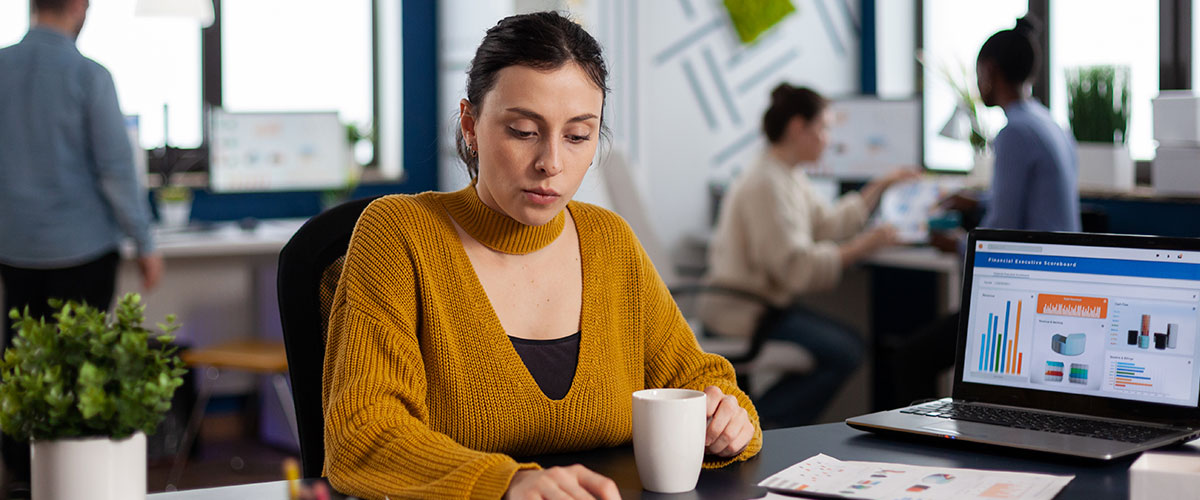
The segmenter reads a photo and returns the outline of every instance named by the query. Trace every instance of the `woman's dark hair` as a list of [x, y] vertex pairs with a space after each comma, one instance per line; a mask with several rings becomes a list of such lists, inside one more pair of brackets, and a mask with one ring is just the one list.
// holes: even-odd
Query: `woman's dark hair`
[[[572, 61], [581, 67], [606, 98], [608, 90], [606, 85], [607, 70], [599, 43], [578, 24], [556, 12], [538, 12], [507, 17], [488, 30], [467, 70], [466, 94], [476, 118], [482, 108], [484, 97], [495, 85], [498, 72], [506, 67], [518, 65], [545, 70], [556, 69]], [[472, 180], [478, 176], [478, 158], [469, 153], [460, 126], [456, 133], [457, 153], [466, 165]], [[603, 130], [603, 116], [600, 123]]]
[[66, 9], [66, 7], [69, 2], [66, 0], [30, 0], [30, 7], [35, 12], [60, 12]]
[[1002, 78], [1012, 84], [1022, 84], [1032, 79], [1036, 74], [1040, 61], [1040, 47], [1036, 40], [1040, 28], [1037, 21], [1026, 16], [1017, 20], [1014, 29], [1000, 31], [992, 35], [981, 47], [978, 57], [979, 61], [989, 60], [994, 62]]
[[789, 122], [796, 116], [802, 116], [807, 122], [815, 119], [828, 105], [828, 100], [816, 92], [806, 87], [795, 87], [787, 83], [782, 83], [772, 91], [770, 104], [763, 117], [763, 131], [771, 143], [777, 143], [782, 137]]

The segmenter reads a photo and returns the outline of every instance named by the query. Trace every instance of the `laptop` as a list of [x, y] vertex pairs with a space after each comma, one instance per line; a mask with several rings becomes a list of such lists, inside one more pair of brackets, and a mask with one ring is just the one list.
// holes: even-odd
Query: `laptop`
[[845, 420], [852, 428], [883, 433], [904, 433], [1106, 460], [1200, 437], [1200, 239], [992, 230], [972, 231], [965, 261], [952, 397], [899, 409], [868, 414]]

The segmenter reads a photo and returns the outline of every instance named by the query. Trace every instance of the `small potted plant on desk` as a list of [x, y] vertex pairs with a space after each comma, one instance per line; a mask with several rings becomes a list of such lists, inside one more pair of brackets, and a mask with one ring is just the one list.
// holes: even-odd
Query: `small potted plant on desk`
[[143, 328], [144, 308], [137, 294], [127, 294], [119, 302], [113, 315], [85, 304], [51, 302], [56, 311], [52, 319], [32, 318], [27, 309], [22, 315], [15, 309], [9, 313], [19, 331], [0, 363], [0, 426], [6, 434], [31, 441], [32, 493], [34, 500], [78, 499], [119, 500], [146, 498], [146, 433], [151, 433], [170, 407], [172, 397], [186, 370], [170, 344], [176, 325], [172, 314], [158, 325], [159, 335]]
[[1130, 68], [1123, 66], [1092, 66], [1071, 69], [1067, 73], [1068, 109], [1070, 127], [1078, 144], [1079, 184], [1081, 188], [1116, 190], [1128, 190], [1133, 188], [1135, 177], [1134, 166], [1127, 144], [1127, 133], [1130, 117]]

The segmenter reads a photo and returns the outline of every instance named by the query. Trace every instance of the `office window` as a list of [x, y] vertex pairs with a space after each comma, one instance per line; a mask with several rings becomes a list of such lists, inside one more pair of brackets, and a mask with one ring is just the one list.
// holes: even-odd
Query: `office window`
[[[342, 122], [368, 127], [373, 125], [372, 0], [355, 0], [336, 2], [312, 0], [223, 0], [221, 4], [223, 109], [234, 112], [267, 111], [338, 111]], [[373, 154], [368, 143], [362, 143], [355, 156], [362, 163], [370, 161]]]
[[[148, 149], [163, 145], [164, 104], [168, 104], [170, 143], [179, 147], [198, 147], [202, 141], [200, 69], [200, 27], [195, 21], [155, 17], [134, 17], [135, 0], [106, 0], [91, 3], [84, 29], [76, 42], [80, 52], [103, 65], [112, 73], [123, 114], [139, 116], [141, 144]], [[28, 29], [29, 7], [27, 0], [0, 1], [0, 47], [19, 42]]]
[[141, 145], [148, 149], [162, 146], [164, 142], [164, 103], [168, 106], [169, 125], [167, 138], [172, 146], [190, 148], [198, 147], [202, 142], [202, 124], [200, 24], [196, 21], [179, 18], [134, 16], [137, 0], [106, 0], [91, 3], [87, 20], [77, 42], [80, 52], [107, 67], [113, 76], [122, 110], [126, 115], [139, 115]]
[[1131, 67], [1131, 112], [1128, 143], [1132, 157], [1137, 160], [1148, 160], [1154, 157], [1150, 100], [1159, 93], [1159, 2], [1128, 2], [1120, 0], [1056, 0], [1051, 3], [1050, 57], [1051, 67], [1050, 82], [1051, 90], [1050, 99], [1053, 116], [1064, 126], [1068, 125], [1066, 78], [1065, 70], [1072, 67], [1105, 64], [1126, 65]]
[[29, 5], [27, 1], [18, 0], [0, 2], [0, 47], [5, 47], [11, 45], [20, 41], [27, 31], [29, 18]]
[[[959, 0], [924, 0], [923, 7], [922, 57], [925, 63], [923, 69], [923, 129], [925, 165], [933, 170], [968, 171], [974, 164], [974, 153], [967, 139], [943, 136], [942, 132], [953, 116], [960, 100], [942, 72], [949, 72], [959, 85], [964, 85], [977, 95], [975, 64], [979, 49], [989, 36], [997, 31], [1013, 27], [1016, 19], [1024, 15], [1028, 8], [1028, 0], [1001, 0], [985, 2], [963, 2]], [[980, 120], [990, 139], [1007, 123], [1001, 110], [980, 108]]]

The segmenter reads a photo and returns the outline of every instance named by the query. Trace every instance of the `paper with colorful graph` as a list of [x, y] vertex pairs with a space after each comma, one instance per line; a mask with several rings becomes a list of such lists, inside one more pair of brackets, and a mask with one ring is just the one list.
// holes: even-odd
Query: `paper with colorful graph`
[[[1035, 500], [1050, 500], [1075, 477], [1067, 476], [941, 467], [934, 467], [875, 462], [842, 461], [821, 453], [768, 477], [757, 485], [773, 492], [819, 497], [873, 500], [1006, 499]], [[771, 494], [764, 498], [778, 498]]]

